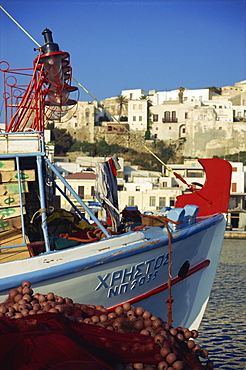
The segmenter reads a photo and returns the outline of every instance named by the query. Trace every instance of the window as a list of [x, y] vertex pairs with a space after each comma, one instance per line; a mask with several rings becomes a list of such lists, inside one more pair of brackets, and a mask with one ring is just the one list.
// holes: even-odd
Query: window
[[89, 117], [89, 111], [86, 111], [85, 114], [86, 117]]
[[172, 111], [172, 121], [174, 122], [176, 119], [176, 111]]
[[133, 97], [133, 94], [131, 92], [130, 94], [130, 99], [134, 98]]
[[237, 167], [232, 167], [232, 172], [237, 172]]
[[78, 186], [78, 196], [82, 199], [84, 199], [84, 186]]
[[185, 134], [185, 128], [182, 128], [182, 134]]
[[169, 126], [169, 130], [173, 129], [171, 128], [173, 127]]
[[135, 104], [133, 104], [133, 110], [136, 110], [137, 105]]
[[161, 208], [165, 207], [166, 203], [166, 198], [164, 197], [159, 197], [159, 207]]
[[136, 121], [136, 116], [133, 116], [133, 121]]
[[198, 178], [202, 178], [203, 176], [203, 172], [198, 170], [187, 170], [187, 177], [191, 177], [195, 178], [194, 177]]
[[76, 122], [74, 125], [75, 129], [76, 128], [78, 124]]
[[139, 110], [143, 109], [142, 108], [142, 104], [139, 104], [138, 107]]
[[173, 207], [175, 204], [175, 197], [170, 197], [170, 207]]
[[128, 199], [128, 205], [130, 206], [134, 206], [135, 202], [134, 204], [134, 196], [129, 196]]
[[188, 112], [185, 112], [185, 119], [188, 119]]
[[233, 183], [232, 182], [231, 187], [232, 192], [237, 192], [237, 183]]
[[139, 116], [139, 121], [142, 121], [142, 116]]
[[158, 122], [158, 114], [153, 114], [153, 122]]
[[170, 112], [169, 111], [165, 111], [164, 114], [164, 119], [165, 121], [169, 121], [170, 119]]
[[163, 182], [162, 185], [163, 187], [167, 187], [167, 182]]
[[150, 207], [154, 207], [156, 204], [156, 197], [154, 196], [150, 196], [149, 199], [149, 205]]
[[94, 197], [95, 195], [95, 190], [94, 186], [91, 186], [91, 196]]

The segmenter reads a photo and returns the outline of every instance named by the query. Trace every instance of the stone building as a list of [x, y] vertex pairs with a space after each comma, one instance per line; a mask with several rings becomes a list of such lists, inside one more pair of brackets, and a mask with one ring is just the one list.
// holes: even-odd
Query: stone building
[[[95, 127], [102, 127], [105, 122], [112, 120], [110, 114], [104, 110], [102, 106], [95, 101], [94, 102], [86, 101], [78, 101], [78, 102], [75, 108], [67, 113], [62, 119], [61, 122], [55, 122], [55, 127], [60, 128], [64, 128], [70, 133], [72, 137], [78, 141], [86, 141], [91, 143], [95, 141]], [[102, 131], [104, 132], [104, 128]]]
[[[128, 99], [128, 104], [123, 105], [121, 116], [124, 120], [119, 122], [119, 105], [116, 97], [106, 99], [101, 102], [79, 102], [75, 111], [69, 111], [67, 115], [62, 118], [62, 122], [57, 122], [55, 127], [64, 128], [77, 140], [82, 141], [95, 142], [95, 140], [104, 140], [110, 144], [116, 144], [144, 152], [143, 142], [147, 128], [150, 127], [150, 140], [162, 140], [169, 144], [182, 143], [182, 155], [186, 157], [209, 157], [233, 154], [239, 151], [246, 151], [246, 81], [241, 81], [232, 86], [227, 86], [220, 88], [213, 88], [189, 90], [181, 87], [175, 90], [158, 92], [152, 89], [149, 93], [141, 89], [122, 90], [122, 95]], [[144, 95], [147, 99], [142, 99]]]

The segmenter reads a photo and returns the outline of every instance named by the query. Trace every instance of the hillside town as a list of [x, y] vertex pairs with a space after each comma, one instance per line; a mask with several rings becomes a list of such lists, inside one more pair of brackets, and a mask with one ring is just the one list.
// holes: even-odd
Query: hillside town
[[[196, 158], [224, 157], [228, 155], [246, 151], [246, 79], [231, 86], [226, 86], [219, 88], [214, 87], [190, 90], [182, 87], [171, 91], [160, 91], [152, 90], [148, 92], [141, 89], [123, 90], [120, 96], [108, 98], [100, 102], [96, 101], [79, 101], [75, 111], [69, 111], [67, 115], [58, 120], [54, 120], [55, 127], [66, 129], [76, 141], [86, 141], [92, 143], [98, 140], [104, 140], [110, 144], [116, 143], [140, 152], [145, 151], [142, 146], [152, 148], [153, 142], [163, 141], [168, 145], [173, 145], [184, 160], [177, 164], [170, 164], [162, 167], [162, 171], [158, 172], [140, 169], [138, 165], [133, 165], [119, 156], [120, 169], [117, 174], [117, 179], [119, 194], [119, 208], [121, 212], [124, 207], [138, 207], [141, 212], [158, 212], [165, 207], [173, 207], [177, 196], [187, 191], [187, 187], [173, 175], [173, 171], [181, 175], [188, 184], [197, 183], [204, 184], [205, 180], [204, 170]], [[91, 157], [80, 154], [74, 159], [55, 157], [53, 159], [58, 169], [83, 200], [96, 212], [100, 212], [100, 208], [95, 197], [95, 164], [107, 158]], [[232, 174], [231, 195], [227, 218], [228, 226], [238, 229], [244, 229], [246, 222], [246, 168], [238, 155], [238, 162], [231, 162], [233, 170]], [[61, 206], [69, 209], [69, 204], [65, 201]]]

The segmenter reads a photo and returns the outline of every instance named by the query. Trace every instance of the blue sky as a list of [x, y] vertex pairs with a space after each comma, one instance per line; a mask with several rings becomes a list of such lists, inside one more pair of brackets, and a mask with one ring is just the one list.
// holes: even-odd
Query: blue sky
[[[154, 89], [159, 91], [170, 90], [183, 86], [189, 89], [213, 86], [219, 87], [233, 84], [246, 78], [246, 1], [240, 0], [202, 1], [198, 0], [142, 1], [94, 1], [72, 0], [68, 1], [44, 0], [40, 1], [10, 0], [0, 0], [0, 4], [40, 45], [44, 43], [42, 32], [46, 27], [52, 31], [54, 42], [59, 44], [60, 50], [70, 52], [74, 77], [82, 84], [99, 100], [119, 95], [123, 89], [141, 88], [148, 91]], [[32, 61], [38, 55], [33, 49], [36, 45], [28, 36], [0, 9], [0, 60], [7, 60], [12, 68], [27, 68], [32, 66]], [[79, 101], [92, 99], [81, 90]]]

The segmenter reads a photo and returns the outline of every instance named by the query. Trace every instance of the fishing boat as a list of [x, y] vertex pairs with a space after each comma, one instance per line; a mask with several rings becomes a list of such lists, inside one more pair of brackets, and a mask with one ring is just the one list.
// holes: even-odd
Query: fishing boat
[[[138, 209], [126, 208], [121, 220], [113, 200], [102, 195], [101, 199], [113, 221], [113, 229], [102, 223], [62, 176], [47, 156], [44, 129], [47, 120], [63, 115], [77, 103], [69, 95], [78, 88], [71, 86], [72, 71], [68, 52], [59, 51], [59, 46], [53, 42], [51, 31], [47, 29], [43, 31], [45, 44], [38, 49], [39, 54], [33, 63], [33, 68], [23, 73], [31, 79], [25, 88], [9, 77], [19, 75], [21, 70], [14, 70], [5, 62], [0, 63], [4, 79], [4, 97], [6, 116], [5, 128], [0, 134], [0, 273], [0, 302], [5, 300], [10, 290], [20, 285], [24, 281], [29, 281], [33, 289], [39, 292], [54, 292], [63, 297], [69, 296], [74, 302], [96, 305], [101, 304], [109, 310], [114, 310], [117, 306], [127, 302], [134, 306], [140, 306], [158, 316], [166, 318], [172, 325], [198, 329], [207, 304], [218, 265], [226, 224], [225, 218], [230, 194], [231, 174], [231, 164], [221, 159], [199, 159], [206, 173], [206, 183], [199, 189], [189, 186], [190, 193], [177, 196], [175, 207], [163, 209], [158, 215], [141, 214]], [[60, 192], [70, 203], [74, 210], [70, 213], [56, 209], [54, 188], [59, 188]], [[98, 189], [105, 187], [106, 179], [111, 178], [115, 188], [116, 177], [112, 167], [113, 161], [101, 165], [104, 175]], [[128, 217], [132, 218], [131, 227], [127, 227], [121, 222]], [[93, 226], [86, 221], [82, 207], [93, 221]], [[60, 230], [54, 233], [54, 219], [58, 219]], [[58, 177], [66, 190], [60, 189], [56, 183]], [[72, 204], [69, 194], [75, 198], [79, 207]], [[115, 194], [111, 191], [110, 195], [114, 198]]]

